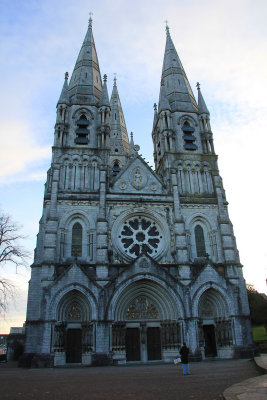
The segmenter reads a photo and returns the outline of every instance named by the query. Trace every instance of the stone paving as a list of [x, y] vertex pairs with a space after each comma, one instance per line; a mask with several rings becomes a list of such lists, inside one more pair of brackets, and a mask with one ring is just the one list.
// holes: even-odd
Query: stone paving
[[255, 378], [251, 378], [233, 385], [225, 390], [223, 394], [225, 400], [267, 400], [267, 355], [263, 354], [259, 357], [255, 357], [255, 364], [260, 372], [265, 375], [259, 376]]
[[259, 375], [254, 362], [250, 360], [222, 360], [218, 361], [207, 361], [190, 364], [191, 376], [182, 376], [181, 366], [177, 367], [171, 364], [106, 367], [100, 367], [53, 369], [32, 369], [28, 370], [15, 368], [11, 363], [0, 364], [0, 400], [6, 399], [13, 400], [21, 399], [52, 400], [140, 400], [216, 400], [223, 399], [223, 391], [228, 387], [243, 380]]

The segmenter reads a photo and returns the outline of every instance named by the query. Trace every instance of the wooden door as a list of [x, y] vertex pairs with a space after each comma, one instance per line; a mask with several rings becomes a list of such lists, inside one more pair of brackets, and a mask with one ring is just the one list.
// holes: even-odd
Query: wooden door
[[140, 361], [140, 333], [139, 328], [127, 328], [126, 331], [126, 360], [129, 361]]
[[217, 356], [216, 342], [215, 331], [214, 325], [203, 325], [204, 336], [205, 342], [205, 356], [208, 357], [213, 357]]
[[80, 329], [68, 329], [67, 332], [67, 341], [66, 358], [66, 362], [69, 363], [81, 363], [82, 361], [82, 330]]
[[160, 332], [160, 328], [156, 327], [149, 327], [151, 328], [147, 328], [147, 352], [148, 360], [161, 360], [161, 343]]

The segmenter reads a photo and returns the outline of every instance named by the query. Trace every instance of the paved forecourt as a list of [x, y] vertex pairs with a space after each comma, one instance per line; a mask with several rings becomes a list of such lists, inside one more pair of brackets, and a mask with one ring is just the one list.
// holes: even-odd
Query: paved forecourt
[[262, 354], [258, 357], [255, 357], [254, 360], [258, 370], [262, 375], [257, 377], [251, 378], [233, 385], [226, 389], [223, 394], [225, 400], [267, 400], [267, 354]]
[[194, 399], [203, 400], [214, 400], [223, 398], [222, 393], [228, 387], [245, 379], [258, 376], [259, 374], [253, 361], [247, 360], [222, 360], [218, 361], [208, 361], [190, 364], [191, 376], [182, 376], [181, 366], [176, 366], [169, 364], [121, 366], [113, 367], [66, 368], [44, 369], [21, 369], [14, 367], [14, 363], [0, 364], [0, 399], [15, 399], [83, 400], [89, 399], [106, 400], [167, 400], [190, 400]]

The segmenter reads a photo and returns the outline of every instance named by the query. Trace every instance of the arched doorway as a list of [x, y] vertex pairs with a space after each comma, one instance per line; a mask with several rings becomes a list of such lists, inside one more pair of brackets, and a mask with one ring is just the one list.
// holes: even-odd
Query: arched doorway
[[222, 356], [223, 352], [228, 347], [232, 345], [232, 324], [230, 319], [228, 306], [226, 301], [220, 292], [212, 288], [210, 288], [203, 293], [200, 298], [198, 307], [199, 323], [199, 344], [203, 351], [205, 357], [211, 357]]
[[128, 321], [126, 329], [126, 361], [139, 361], [142, 359], [150, 361], [153, 360], [161, 360], [161, 347], [160, 324], [159, 322], [160, 318], [160, 314], [157, 305], [149, 296], [143, 294], [134, 298], [129, 304], [125, 314], [125, 319]]
[[115, 320], [112, 327], [112, 350], [115, 354], [115, 359], [120, 357], [125, 359], [128, 362], [143, 362], [159, 360], [166, 360], [176, 355], [181, 342], [181, 325], [177, 303], [167, 290], [157, 283], [148, 279], [143, 279], [133, 283], [125, 288], [119, 297], [115, 307]]
[[91, 322], [91, 307], [86, 297], [79, 290], [72, 290], [66, 294], [59, 303], [57, 310], [57, 322], [54, 327], [53, 338], [53, 345], [57, 360], [61, 357], [58, 354], [65, 356], [65, 363], [82, 363], [84, 356], [92, 351], [93, 341], [93, 325]]

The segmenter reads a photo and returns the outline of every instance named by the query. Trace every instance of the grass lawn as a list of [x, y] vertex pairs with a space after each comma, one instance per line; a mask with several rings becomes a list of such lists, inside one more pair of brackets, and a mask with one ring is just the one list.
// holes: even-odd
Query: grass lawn
[[253, 338], [255, 342], [260, 341], [267, 340], [266, 330], [265, 330], [264, 326], [253, 326], [252, 328], [253, 334]]

